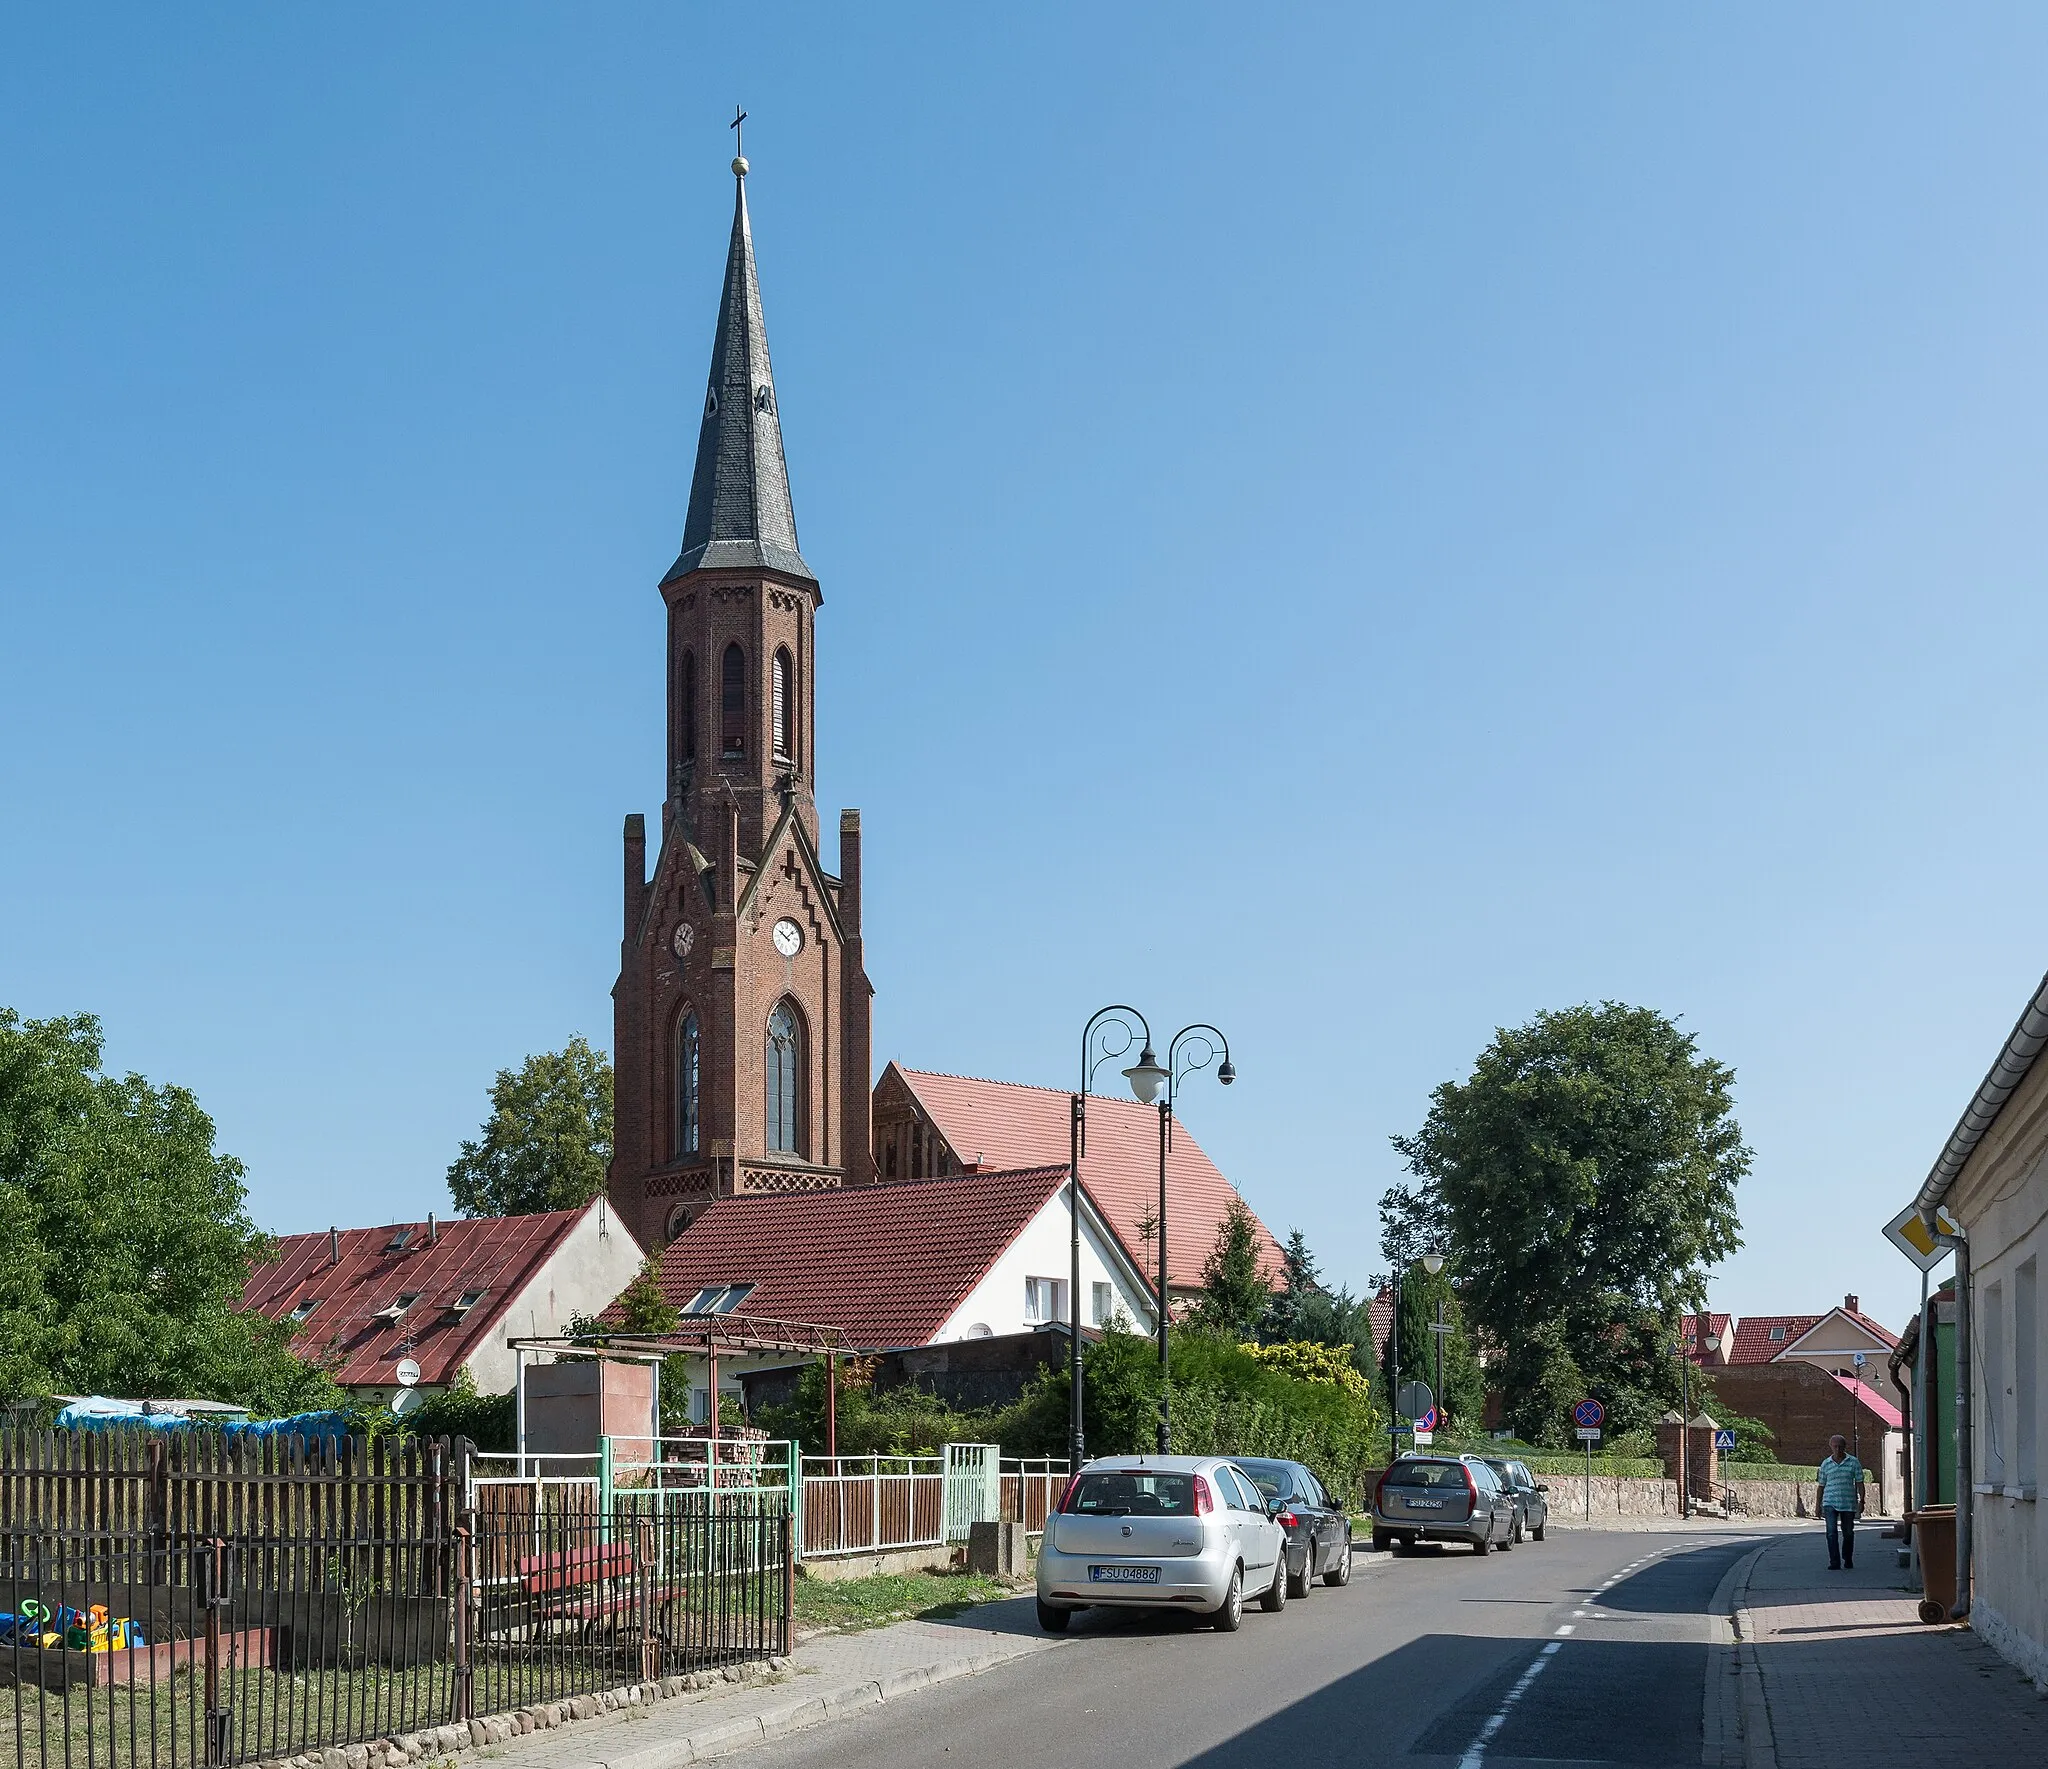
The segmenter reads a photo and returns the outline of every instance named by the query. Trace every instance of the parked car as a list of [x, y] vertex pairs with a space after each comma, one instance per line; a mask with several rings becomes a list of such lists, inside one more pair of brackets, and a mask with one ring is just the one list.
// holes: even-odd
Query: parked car
[[1351, 1534], [1349, 1513], [1332, 1499], [1313, 1472], [1301, 1463], [1283, 1460], [1239, 1458], [1235, 1465], [1250, 1477], [1287, 1535], [1289, 1596], [1307, 1597], [1316, 1578], [1333, 1587], [1347, 1585], [1351, 1572]]
[[1411, 1548], [1424, 1541], [1463, 1542], [1482, 1555], [1492, 1547], [1512, 1548], [1521, 1536], [1520, 1512], [1515, 1500], [1483, 1459], [1473, 1456], [1402, 1455], [1386, 1469], [1374, 1487], [1372, 1538], [1375, 1549]]
[[1548, 1512], [1548, 1484], [1539, 1482], [1523, 1463], [1512, 1459], [1485, 1457], [1486, 1465], [1494, 1471], [1516, 1500], [1523, 1534], [1538, 1542], [1544, 1541]]
[[1283, 1609], [1288, 1597], [1285, 1532], [1253, 1482], [1234, 1463], [1217, 1457], [1118, 1456], [1088, 1462], [1070, 1481], [1055, 1511], [1048, 1517], [1037, 1564], [1037, 1617], [1042, 1629], [1064, 1631], [1075, 1609], [1094, 1606], [1179, 1608], [1205, 1616], [1222, 1632], [1239, 1628], [1246, 1593], [1254, 1594], [1268, 1611]]

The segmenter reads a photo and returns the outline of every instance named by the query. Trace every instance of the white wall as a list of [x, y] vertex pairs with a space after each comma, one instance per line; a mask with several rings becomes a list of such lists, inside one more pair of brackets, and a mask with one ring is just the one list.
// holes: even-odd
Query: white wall
[[[1070, 1228], [1065, 1186], [1058, 1188], [938, 1332], [933, 1343], [966, 1338], [975, 1325], [985, 1325], [994, 1336], [1020, 1332], [1040, 1323], [1025, 1318], [1026, 1277], [1046, 1277], [1066, 1281], [1070, 1272]], [[1094, 1325], [1092, 1284], [1110, 1283], [1113, 1309], [1118, 1308], [1138, 1332], [1150, 1333], [1153, 1319], [1150, 1303], [1139, 1277], [1090, 1211], [1084, 1209], [1081, 1255], [1083, 1325]]]
[[506, 1344], [508, 1337], [554, 1336], [565, 1331], [572, 1314], [596, 1315], [628, 1286], [646, 1258], [636, 1239], [600, 1194], [523, 1289], [515, 1293], [467, 1363], [479, 1393], [507, 1393], [515, 1382], [515, 1357]]

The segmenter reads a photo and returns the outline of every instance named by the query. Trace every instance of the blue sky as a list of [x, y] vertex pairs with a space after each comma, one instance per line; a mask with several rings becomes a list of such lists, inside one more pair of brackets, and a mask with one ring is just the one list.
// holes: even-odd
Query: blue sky
[[819, 802], [864, 809], [877, 1059], [1067, 1085], [1080, 1023], [1105, 1000], [1229, 1032], [1241, 1081], [1188, 1090], [1186, 1120], [1275, 1228], [1304, 1227], [1332, 1274], [1358, 1283], [1377, 1264], [1375, 1201], [1436, 1083], [1463, 1073], [1496, 1026], [1589, 998], [1661, 1007], [1732, 1065], [1756, 1166], [1715, 1302], [1745, 1313], [1818, 1309], [1851, 1290], [1896, 1324], [1915, 1280], [1876, 1230], [1910, 1196], [2048, 957], [2033, 898], [2048, 857], [2032, 794], [2043, 603], [2048, 16], [2024, 7], [1620, 9], [1241, 8], [528, 7], [16, 9], [0, 27], [0, 693], [0, 1002], [104, 1016], [111, 1063], [194, 1088], [278, 1231], [424, 1213], [497, 1068], [579, 1031], [608, 1043], [620, 819], [660, 796], [660, 576], [677, 548], [729, 213], [732, 103], [746, 101], [756, 232], [804, 551], [820, 575]]

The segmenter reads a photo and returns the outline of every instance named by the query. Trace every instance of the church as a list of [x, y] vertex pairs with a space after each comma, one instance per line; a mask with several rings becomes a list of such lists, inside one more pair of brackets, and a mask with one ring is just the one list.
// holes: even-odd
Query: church
[[[814, 793], [816, 626], [823, 590], [799, 546], [758, 279], [743, 157], [734, 159], [734, 211], [681, 549], [659, 586], [665, 610], [666, 788], [651, 871], [644, 817], [624, 822], [621, 961], [614, 996], [615, 1146], [609, 1186], [612, 1207], [644, 1247], [670, 1248], [663, 1283], [679, 1306], [699, 1290], [675, 1245], [708, 1209], [731, 1234], [735, 1203], [879, 1187], [869, 1217], [917, 1181], [925, 1220], [943, 1225], [951, 1217], [922, 1195], [936, 1179], [958, 1185], [961, 1211], [971, 1214], [997, 1172], [1065, 1166], [1066, 1096], [1046, 1090], [954, 1081], [891, 1066], [877, 1091], [871, 1056], [871, 998], [862, 942], [861, 813], [840, 811], [835, 871], [827, 868]], [[1084, 1182], [1104, 1227], [1104, 1283], [1153, 1271], [1157, 1148], [1149, 1131], [1116, 1138], [1084, 1165]], [[1170, 1172], [1169, 1287], [1192, 1290], [1233, 1193], [1183, 1128]], [[808, 1236], [806, 1206], [789, 1203], [772, 1212], [782, 1235]], [[814, 1225], [822, 1242], [845, 1237], [850, 1219], [836, 1206]], [[1261, 1249], [1277, 1277], [1279, 1249], [1261, 1224]], [[1150, 1121], [1149, 1109], [1123, 1101], [1116, 1116]]]

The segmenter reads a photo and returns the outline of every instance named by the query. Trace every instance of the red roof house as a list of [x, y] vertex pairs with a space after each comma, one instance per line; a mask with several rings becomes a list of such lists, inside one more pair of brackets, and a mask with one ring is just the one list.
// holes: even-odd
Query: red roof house
[[509, 1335], [555, 1334], [574, 1314], [596, 1315], [629, 1284], [645, 1258], [636, 1240], [600, 1197], [578, 1210], [521, 1216], [418, 1222], [283, 1236], [275, 1259], [251, 1271], [240, 1305], [297, 1328], [292, 1347], [300, 1356], [327, 1367], [338, 1384], [375, 1403], [389, 1401], [400, 1361], [409, 1357], [420, 1366], [419, 1388], [444, 1389], [467, 1367], [481, 1393], [502, 1393], [514, 1384], [514, 1359], [504, 1343]]
[[1820, 1314], [1742, 1317], [1736, 1324], [1732, 1351], [1727, 1361], [1736, 1365], [1795, 1360], [1809, 1362], [1828, 1369], [1851, 1367], [1854, 1352], [1862, 1351], [1873, 1363], [1897, 1345], [1897, 1336], [1861, 1310], [1856, 1295], [1846, 1295], [1843, 1305]]
[[[661, 1254], [658, 1277], [666, 1300], [686, 1313], [714, 1313], [836, 1326], [854, 1349], [883, 1350], [1012, 1333], [1067, 1319], [1071, 1248], [1064, 1166], [894, 1182], [871, 1187], [724, 1198], [711, 1202]], [[1083, 1188], [1083, 1326], [1105, 1325], [1120, 1313], [1139, 1331], [1151, 1330], [1152, 1298], [1137, 1264]]]
[[[892, 1061], [875, 1089], [874, 1134], [878, 1170], [883, 1178], [1065, 1166], [1070, 1154], [1070, 1094], [1061, 1090], [907, 1069]], [[1127, 1098], [1091, 1094], [1087, 1106], [1087, 1149], [1081, 1164], [1083, 1182], [1122, 1241], [1148, 1272], [1156, 1270], [1159, 1161], [1157, 1110]], [[1168, 1163], [1167, 1253], [1169, 1289], [1179, 1294], [1195, 1291], [1230, 1204], [1238, 1195], [1182, 1122], [1175, 1123]], [[1282, 1279], [1281, 1246], [1254, 1214], [1263, 1272], [1276, 1288]]]

